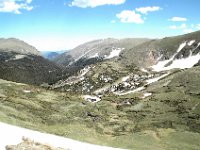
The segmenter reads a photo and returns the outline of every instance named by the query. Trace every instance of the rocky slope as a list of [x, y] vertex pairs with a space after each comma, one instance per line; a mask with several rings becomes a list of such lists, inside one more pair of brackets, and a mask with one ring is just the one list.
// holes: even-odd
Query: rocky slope
[[89, 59], [96, 58], [103, 59], [101, 58], [109, 59], [119, 55], [119, 53], [126, 49], [129, 49], [144, 42], [148, 41], [148, 39], [121, 39], [121, 40], [109, 38], [110, 39], [105, 39], [92, 41], [81, 45], [69, 51], [68, 51], [54, 59], [54, 61], [65, 66], [71, 65], [81, 59]]
[[[104, 61], [105, 59], [118, 58], [121, 64], [128, 65], [132, 65], [134, 64], [141, 67], [149, 67], [156, 64], [158, 61], [162, 61], [170, 59], [174, 55], [176, 54], [173, 59], [177, 59], [186, 58], [190, 56], [190, 54], [195, 57], [199, 53], [200, 31], [195, 32], [183, 35], [171, 37], [167, 37], [162, 39], [156, 39], [152, 40], [148, 39], [123, 39], [119, 40], [115, 39], [109, 39], [92, 41], [81, 45], [72, 50], [68, 51], [61, 55], [57, 57], [54, 61], [65, 66], [79, 66], [84, 63], [89, 65], [100, 61]], [[183, 49], [179, 53], [177, 48], [179, 48], [182, 43]], [[81, 69], [83, 68], [78, 68]]]
[[[87, 94], [97, 94], [97, 93], [101, 94], [106, 92], [117, 93], [125, 93], [129, 91], [133, 91], [138, 88], [140, 88], [144, 85], [150, 80], [169, 73], [166, 71], [178, 68], [179, 69], [190, 68], [198, 64], [200, 57], [200, 31], [180, 36], [166, 38], [158, 40], [154, 40], [148, 41], [138, 45], [130, 45], [123, 50], [121, 49], [115, 49], [110, 52], [109, 56], [103, 57], [106, 55], [97, 56], [96, 54], [94, 58], [87, 59], [91, 53], [96, 53], [96, 49], [99, 49], [95, 47], [104, 43], [101, 41], [94, 41], [80, 46], [68, 53], [72, 53], [73, 55], [78, 54], [82, 53], [87, 45], [91, 50], [83, 56], [86, 58], [79, 58], [76, 62], [71, 64], [68, 68], [72, 74], [69, 78], [61, 80], [52, 86], [53, 89], [58, 89], [62, 90]], [[108, 39], [104, 41], [110, 44], [113, 39]], [[109, 47], [105, 42], [103, 46], [105, 46], [109, 51]], [[118, 45], [119, 45], [125, 42], [119, 41]], [[79, 49], [80, 53], [76, 53]], [[115, 45], [118, 42], [114, 41]], [[92, 50], [92, 47], [96, 48]], [[126, 44], [130, 42], [129, 40]], [[96, 91], [101, 91], [100, 93]], [[66, 59], [67, 61], [70, 59]]]
[[[161, 61], [168, 60], [173, 57], [173, 60], [178, 59], [188, 58], [190, 56], [196, 56], [200, 51], [199, 42], [200, 44], [200, 31], [196, 31], [198, 32], [195, 32], [183, 35], [172, 37], [168, 37], [161, 39], [156, 40], [152, 40], [137, 46], [126, 51], [123, 51], [121, 55], [121, 63], [130, 64], [136, 64], [143, 67], [151, 67], [149, 66], [154, 65], [159, 61]], [[181, 48], [179, 47], [182, 46]]]

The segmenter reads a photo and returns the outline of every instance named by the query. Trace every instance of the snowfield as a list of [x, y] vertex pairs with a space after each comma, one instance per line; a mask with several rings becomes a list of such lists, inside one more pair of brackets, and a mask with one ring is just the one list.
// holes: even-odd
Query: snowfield
[[192, 41], [188, 42], [188, 46], [190, 46], [196, 41], [194, 40], [190, 40]]
[[124, 51], [124, 48], [115, 48], [117, 49], [113, 49], [110, 54], [109, 56], [105, 57], [105, 59], [109, 59], [119, 56], [119, 54], [120, 54], [123, 49]]
[[[177, 68], [181, 69], [190, 68], [194, 66], [196, 64], [197, 64], [200, 59], [200, 55], [199, 53], [196, 55], [192, 55], [192, 53], [189, 57], [180, 59], [174, 59], [176, 55], [179, 52], [185, 47], [187, 42], [185, 42], [181, 44], [180, 45], [177, 51], [169, 60], [159, 61], [158, 62], [156, 65], [151, 66], [151, 68], [155, 71], [159, 72], [162, 71], [169, 70]], [[192, 46], [191, 45], [196, 41], [193, 40], [188, 43], [188, 45]], [[200, 46], [200, 42], [198, 45], [193, 51], [199, 47]], [[165, 67], [165, 65], [166, 65], [171, 62], [172, 62], [169, 66]]]
[[23, 128], [18, 127], [0, 122], [0, 150], [5, 150], [5, 146], [8, 145], [16, 145], [22, 142], [22, 137], [30, 138], [30, 139], [43, 144], [47, 144], [53, 147], [58, 147], [73, 150], [120, 150], [120, 149], [103, 146], [100, 146], [92, 144], [81, 142], [66, 138], [50, 134], [47, 134], [36, 131], [31, 130]]

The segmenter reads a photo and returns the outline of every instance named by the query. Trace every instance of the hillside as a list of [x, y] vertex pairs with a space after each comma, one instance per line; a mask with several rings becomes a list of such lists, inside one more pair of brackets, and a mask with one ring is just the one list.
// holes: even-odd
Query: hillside
[[188, 53], [196, 48], [199, 49], [195, 50], [192, 54], [192, 55], [196, 55], [199, 51], [200, 35], [200, 31], [196, 31], [198, 32], [195, 32], [183, 35], [172, 37], [168, 37], [161, 39], [156, 40], [152, 40], [137, 46], [126, 51], [123, 51], [121, 55], [121, 62], [125, 64], [131, 64], [133, 63], [143, 67], [148, 67], [157, 63], [157, 61], [162, 60], [167, 60], [171, 58], [176, 52], [180, 45], [186, 42], [187, 46], [177, 55], [177, 59], [181, 59], [180, 55], [184, 55], [183, 58], [189, 57], [190, 53]]
[[36, 48], [26, 43], [25, 42], [18, 39], [12, 38], [7, 39], [1, 38], [0, 39], [0, 52], [13, 52], [21, 54], [38, 55], [39, 57], [40, 53], [39, 50], [38, 52]]
[[45, 83], [51, 84], [57, 81], [61, 78], [64, 73], [64, 69], [61, 66], [49, 61], [41, 56], [39, 51], [38, 51], [32, 46], [28, 45], [28, 44], [17, 39], [0, 39], [0, 78], [12, 81], [25, 83], [39, 85]]
[[175, 37], [170, 37], [158, 40], [154, 40], [148, 41], [133, 48], [129, 49], [125, 49], [119, 52], [115, 57], [107, 58], [108, 59], [98, 57], [94, 58], [87, 59], [87, 58], [77, 60], [77, 61], [69, 66], [68, 67], [70, 74], [69, 78], [64, 78], [51, 86], [51, 88], [63, 91], [74, 92], [85, 94], [89, 94], [100, 95], [106, 93], [124, 93], [135, 90], [144, 86], [150, 80], [161, 77], [166, 74], [171, 74], [168, 71], [175, 69], [181, 69], [190, 68], [196, 65], [197, 66], [200, 59], [200, 32], [193, 33]]
[[[51, 63], [40, 56], [10, 52], [1, 52], [2, 69], [0, 69], [7, 78], [18, 75], [20, 79], [24, 79], [28, 78], [30, 82], [38, 83], [42, 81], [51, 82], [51, 85], [46, 88], [3, 80], [0, 80], [0, 121], [15, 125], [62, 136], [89, 143], [126, 149], [149, 150], [172, 150], [176, 149], [185, 150], [199, 150], [200, 136], [200, 104], [199, 100], [200, 90], [200, 68], [199, 64], [200, 56], [200, 32], [193, 33], [180, 36], [148, 41], [133, 47], [129, 45], [127, 49], [117, 48], [113, 49], [105, 56], [104, 54], [100, 57], [89, 58], [89, 53], [71, 63], [67, 68], [68, 76], [59, 76], [62, 70], [57, 69], [58, 74], [51, 74], [50, 68], [56, 67], [54, 63]], [[19, 73], [18, 67], [22, 67]], [[8, 67], [12, 66], [9, 71]], [[105, 43], [105, 47], [109, 46]], [[25, 71], [24, 77], [22, 76]]]
[[119, 51], [119, 53], [125, 49], [129, 49], [133, 47], [149, 40], [150, 39], [139, 39], [135, 38], [131, 39], [115, 39], [109, 38], [107, 39], [97, 40], [86, 43], [79, 46], [69, 51], [68, 51], [54, 59], [54, 61], [65, 66], [71, 65], [81, 59], [86, 59], [99, 58], [99, 59], [112, 57], [110, 54], [113, 52], [118, 51]]
[[[0, 121], [59, 135], [82, 141], [90, 142], [91, 143], [116, 147], [141, 150], [146, 149], [153, 150], [158, 149], [169, 149], [198, 150], [200, 141], [200, 133], [199, 91], [200, 67], [196, 67], [181, 71], [176, 71], [156, 82], [151, 83], [144, 89], [135, 93], [131, 93], [123, 95], [104, 94], [99, 102], [94, 103], [84, 99], [81, 95], [50, 91], [36, 87], [2, 80], [0, 80], [0, 89], [1, 93], [0, 98]], [[193, 78], [189, 78], [192, 74]]]

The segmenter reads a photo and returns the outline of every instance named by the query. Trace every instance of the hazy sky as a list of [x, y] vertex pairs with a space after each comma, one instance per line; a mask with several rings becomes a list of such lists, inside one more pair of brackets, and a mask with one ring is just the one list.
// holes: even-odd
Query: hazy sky
[[112, 37], [116, 38], [133, 37], [138, 37], [159, 38], [169, 36], [178, 35], [198, 30], [200, 29], [200, 15], [199, 11], [200, 7], [200, 0], [0, 0], [0, 37], [4, 38], [13, 37], [21, 39], [33, 45], [39, 50], [63, 50], [70, 49], [84, 42], [96, 39]]

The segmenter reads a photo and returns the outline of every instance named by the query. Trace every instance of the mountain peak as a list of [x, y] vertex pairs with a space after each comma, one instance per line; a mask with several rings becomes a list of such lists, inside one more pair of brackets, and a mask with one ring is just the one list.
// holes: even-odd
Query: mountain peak
[[14, 52], [22, 54], [40, 55], [40, 52], [34, 47], [21, 40], [14, 38], [10, 38], [6, 39], [4, 38], [0, 38], [0, 52]]

